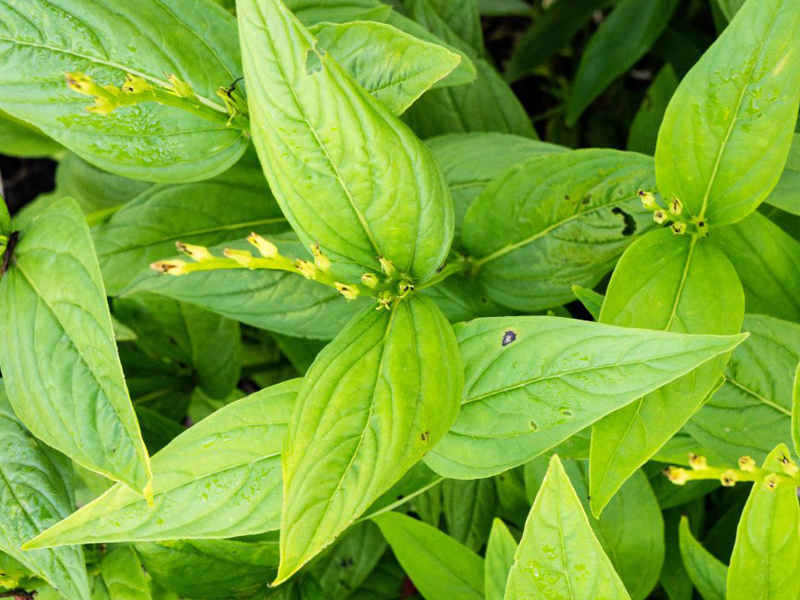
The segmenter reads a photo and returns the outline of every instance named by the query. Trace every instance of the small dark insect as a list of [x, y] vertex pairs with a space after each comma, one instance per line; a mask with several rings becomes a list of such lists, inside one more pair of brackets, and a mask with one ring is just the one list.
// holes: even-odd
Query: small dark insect
[[352, 557], [347, 557], [342, 560], [340, 564], [341, 568], [347, 568], [354, 565], [354, 561]]
[[515, 341], [517, 337], [516, 332], [509, 330], [504, 333], [502, 340], [502, 346], [504, 347]]
[[19, 236], [19, 231], [14, 231], [9, 236], [6, 249], [2, 260], [2, 264], [0, 267], [0, 276], [2, 276], [8, 269], [15, 248], [18, 242]]
[[447, 265], [447, 263], [445, 262], [436, 270], [436, 274], [439, 274]]
[[428, 431], [424, 431], [421, 435], [420, 437], [423, 442], [427, 442], [430, 438], [430, 435]]

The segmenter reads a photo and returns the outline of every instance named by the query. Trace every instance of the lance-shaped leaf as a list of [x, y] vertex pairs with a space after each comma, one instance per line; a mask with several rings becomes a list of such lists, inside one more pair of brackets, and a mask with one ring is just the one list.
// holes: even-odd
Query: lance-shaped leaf
[[800, 215], [800, 133], [795, 133], [787, 161], [783, 172], [777, 184], [765, 202], [796, 215]]
[[734, 463], [741, 455], [748, 455], [759, 462], [763, 461], [777, 442], [791, 443], [792, 385], [796, 368], [800, 358], [800, 325], [762, 315], [747, 315], [741, 328], [750, 333], [749, 339], [735, 350], [725, 371], [726, 381], [720, 389], [686, 425], [686, 431], [699, 442], [729, 463]]
[[278, 561], [278, 541], [246, 542], [234, 540], [179, 540], [135, 544], [135, 548], [148, 574], [162, 587], [186, 598], [224, 599], [233, 596], [244, 597], [266, 588], [266, 584], [276, 572]]
[[681, 376], [714, 357], [729, 351], [746, 336], [691, 336], [622, 328], [563, 318], [534, 316], [485, 318], [455, 327], [465, 368], [464, 401], [457, 421], [444, 438], [425, 458], [429, 466], [446, 477], [464, 479], [486, 477], [524, 463], [559, 443], [611, 412]]
[[716, 231], [713, 240], [729, 259], [736, 269], [745, 292], [746, 311], [751, 314], [763, 314], [790, 321], [800, 322], [800, 296], [796, 292], [800, 287], [800, 242], [763, 215], [757, 212], [732, 225], [720, 228]]
[[523, 163], [534, 157], [568, 151], [564, 147], [525, 137], [493, 132], [482, 132], [478, 133], [459, 133], [439, 136], [425, 141], [432, 151], [444, 173], [450, 189], [454, 205], [456, 238], [459, 238], [462, 224], [468, 209], [471, 204], [485, 188], [489, 182], [515, 165]]
[[[648, 234], [628, 249], [620, 261], [611, 279], [601, 314], [601, 321], [627, 327], [645, 327], [659, 330], [698, 334], [730, 335], [740, 331], [744, 313], [744, 295], [734, 268], [721, 251], [707, 239], [688, 235], [675, 237], [668, 229], [661, 229]], [[723, 354], [689, 374], [604, 418], [593, 426], [591, 450], [590, 487], [592, 511], [597, 515], [626, 479], [660, 449], [689, 419], [719, 385], [729, 355]]]
[[280, 520], [281, 490], [280, 454], [291, 410], [299, 385], [299, 380], [293, 380], [263, 390], [226, 406], [184, 432], [153, 457], [154, 479], [154, 505], [150, 508], [146, 502], [121, 485], [116, 485], [98, 498], [38, 537], [27, 546], [32, 548], [77, 543], [136, 541], [154, 541], [174, 539], [217, 539], [263, 532], [276, 529]]
[[318, 243], [334, 261], [348, 262], [350, 269], [339, 268], [355, 281], [367, 269], [380, 270], [380, 255], [393, 262], [399, 270], [421, 281], [431, 276], [445, 261], [453, 234], [453, 208], [445, 179], [428, 149], [392, 112], [357, 84], [317, 41], [280, 0], [238, 0], [238, 14], [251, 113], [253, 139], [271, 187], [289, 221], [305, 243]]
[[685, 515], [681, 520], [679, 531], [679, 547], [684, 566], [694, 586], [704, 600], [725, 600], [725, 596], [727, 572], [727, 566], [705, 549], [699, 541], [694, 538], [688, 523], [688, 519]]
[[[239, 50], [236, 44], [236, 24], [232, 15], [208, 0], [142, 0], [117, 6], [90, 0], [1, 0], [0, 5], [0, 43], [4, 57], [4, 68], [0, 78], [0, 108], [37, 126], [54, 139], [103, 169], [134, 178], [155, 181], [186, 181], [210, 177], [230, 167], [244, 152], [249, 140], [243, 131], [226, 126], [227, 111], [216, 93], [221, 86], [230, 86], [241, 74]], [[173, 75], [192, 86], [199, 105], [218, 117], [214, 122], [186, 111], [152, 102], [118, 109], [108, 115], [89, 113], [85, 109], [93, 101], [67, 88], [66, 73], [83, 72], [102, 85], [120, 86], [131, 73], [158, 87], [167, 87], [167, 75]], [[31, 64], [36, 64], [36, 77], [30, 77]]]
[[792, 433], [791, 431], [793, 445], [796, 455], [800, 457], [800, 362], [799, 362], [795, 373], [792, 396], [792, 412], [791, 416], [792, 422]]
[[655, 188], [652, 159], [641, 155], [610, 150], [590, 149], [535, 158], [513, 167], [492, 181], [468, 210], [462, 229], [462, 243], [475, 260], [480, 283], [492, 299], [517, 310], [534, 311], [560, 305], [574, 298], [570, 287], [575, 284], [592, 287], [610, 270], [624, 251], [637, 236], [653, 226], [651, 214], [643, 209], [636, 191]]
[[88, 228], [81, 212], [74, 200], [66, 199], [56, 202], [21, 232], [9, 269], [0, 280], [0, 301], [2, 320], [0, 330], [0, 360], [10, 401], [21, 421], [39, 438], [85, 467], [128, 485], [140, 495], [150, 486], [150, 466], [118, 358], [106, 296]]
[[277, 581], [284, 581], [335, 539], [343, 531], [441, 439], [458, 414], [463, 382], [461, 360], [451, 326], [433, 302], [421, 296], [399, 301], [390, 312], [369, 307], [355, 317], [319, 355], [305, 377], [292, 418], [283, 456], [284, 506], [281, 524], [281, 563]]
[[103, 559], [101, 565], [101, 576], [110, 597], [114, 600], [152, 600], [149, 583], [145, 577], [140, 560], [132, 546], [115, 546]]
[[659, 190], [666, 199], [675, 196], [682, 200], [689, 214], [706, 220], [713, 225], [729, 224], [744, 218], [762, 202], [776, 185], [790, 148], [800, 100], [800, 4], [795, 0], [749, 0], [718, 39], [681, 82], [667, 109], [659, 135], [656, 153], [656, 168]]
[[82, 548], [76, 546], [30, 551], [21, 551], [22, 544], [68, 515], [74, 506], [74, 497], [71, 465], [65, 457], [49, 448], [35, 438], [21, 425], [8, 402], [2, 382], [0, 383], [0, 499], [0, 550], [19, 561], [38, 576], [44, 579], [69, 600], [89, 600], [89, 587]]
[[677, 5], [677, 0], [623, 0], [602, 23], [590, 41], [582, 55], [580, 65], [573, 84], [572, 94], [568, 100], [566, 122], [572, 127], [584, 111], [612, 82], [633, 67], [650, 48], [667, 26]]
[[157, 185], [150, 188], [125, 205], [106, 222], [94, 228], [92, 232], [107, 292], [111, 295], [117, 295], [138, 275], [149, 269], [150, 263], [175, 255], [175, 242], [207, 246], [221, 244], [245, 237], [252, 232], [266, 235], [289, 230], [289, 225], [269, 191], [260, 166], [254, 155], [251, 161], [242, 161], [222, 175], [205, 182], [176, 185]]
[[643, 100], [630, 127], [627, 143], [627, 150], [651, 155], [655, 153], [658, 134], [667, 106], [679, 83], [676, 73], [672, 65], [668, 63], [659, 72], [649, 87]]
[[509, 573], [514, 563], [514, 557], [517, 547], [517, 542], [501, 519], [494, 519], [486, 550], [484, 575], [485, 583], [485, 600], [504, 600], [506, 585]]
[[321, 47], [332, 55], [335, 60], [367, 91], [388, 107], [395, 115], [400, 115], [426, 91], [448, 75], [461, 61], [461, 57], [443, 46], [418, 39], [389, 25], [372, 22], [362, 21], [342, 24], [322, 24], [311, 29]]
[[[148, 270], [133, 281], [123, 294], [134, 294], [141, 291], [149, 291], [199, 306], [228, 318], [256, 327], [291, 336], [318, 339], [332, 339], [347, 321], [366, 304], [365, 299], [347, 303], [336, 289], [306, 279], [299, 275], [282, 271], [233, 269], [196, 272], [178, 277], [167, 276]], [[283, 255], [294, 257], [303, 255], [304, 249], [295, 239], [289, 242], [273, 239]], [[210, 248], [213, 255], [221, 257], [224, 248], [253, 249], [246, 241], [240, 240]]]
[[[740, 519], [736, 534], [736, 539], [727, 576], [727, 600], [795, 600], [800, 594], [800, 508], [798, 501], [796, 484], [790, 481], [782, 481], [773, 489], [765, 479], [754, 483]], [[765, 470], [783, 473], [782, 463], [790, 454], [785, 444], [779, 444], [762, 464]]]
[[447, 600], [455, 598], [466, 600], [482, 600], [484, 587], [484, 562], [482, 558], [455, 540], [434, 527], [400, 513], [392, 512], [379, 516], [374, 519], [391, 546], [396, 557], [416, 587], [427, 600]]
[[443, 513], [447, 531], [449, 535], [470, 549], [477, 552], [483, 547], [492, 527], [492, 521], [497, 511], [498, 501], [495, 483], [491, 478], [463, 481], [450, 479], [444, 481], [441, 487]]
[[629, 600], [629, 596], [623, 584], [594, 534], [579, 500], [557, 455], [554, 455], [526, 522], [523, 534], [507, 584], [505, 600], [523, 600], [533, 597], [556, 597], [571, 600], [590, 598], [602, 598], [610, 600]]

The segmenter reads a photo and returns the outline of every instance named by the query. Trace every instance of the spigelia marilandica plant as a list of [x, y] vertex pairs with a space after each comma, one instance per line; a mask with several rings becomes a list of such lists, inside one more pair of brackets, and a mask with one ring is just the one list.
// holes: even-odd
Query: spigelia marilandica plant
[[[0, 0], [0, 127], [0, 152], [57, 159], [56, 189], [13, 214], [0, 202], [0, 580], [5, 596], [127, 600], [252, 598], [481, 600], [691, 598], [800, 599], [800, 281], [798, 121], [800, 102], [800, 4], [795, 0], [558, 0], [551, 2], [503, 0]], [[626, 144], [616, 143], [604, 123], [622, 121], [631, 96], [642, 104], [625, 124]], [[490, 42], [527, 19], [503, 63]], [[516, 92], [524, 88], [550, 107], [532, 120]], [[720, 35], [707, 37], [694, 23], [705, 18]], [[643, 101], [630, 87], [643, 78], [650, 84]]]

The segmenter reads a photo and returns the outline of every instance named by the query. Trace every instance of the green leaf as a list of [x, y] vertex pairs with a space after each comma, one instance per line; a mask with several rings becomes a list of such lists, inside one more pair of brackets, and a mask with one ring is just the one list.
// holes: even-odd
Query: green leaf
[[196, 375], [197, 384], [206, 395], [214, 399], [223, 399], [231, 395], [239, 379], [241, 363], [241, 343], [238, 323], [191, 305], [151, 293], [146, 293], [115, 301], [114, 305], [115, 315], [129, 325], [137, 334], [137, 344], [152, 355], [166, 358], [191, 367]]
[[439, 45], [418, 39], [389, 25], [363, 21], [341, 24], [324, 24], [310, 29], [320, 46], [330, 53], [334, 58], [361, 86], [389, 108], [395, 115], [400, 115], [426, 91], [443, 79], [457, 67], [461, 60], [460, 56]]
[[446, 477], [464, 479], [486, 477], [524, 463], [558, 444], [609, 413], [685, 374], [716, 356], [729, 351], [743, 340], [746, 336], [691, 336], [615, 327], [571, 319], [534, 316], [478, 319], [455, 327], [465, 370], [465, 387], [463, 405], [455, 424], [441, 442], [427, 454], [425, 460], [432, 469]]
[[[179, 277], [167, 276], [148, 270], [132, 282], [123, 295], [141, 292], [152, 292], [180, 300], [252, 326], [288, 335], [318, 339], [332, 339], [349, 319], [368, 303], [365, 299], [347, 303], [338, 291], [293, 273], [277, 271], [235, 269], [231, 270], [202, 271]], [[272, 238], [284, 256], [301, 256], [305, 249], [294, 240], [288, 242]], [[213, 254], [220, 256], [224, 248], [253, 249], [246, 241], [242, 240], [210, 248]]]
[[554, 2], [521, 38], [514, 48], [511, 58], [506, 68], [506, 79], [512, 82], [516, 81], [527, 75], [534, 74], [539, 66], [549, 63], [591, 20], [595, 12], [615, 4], [617, 0], [572, 0], [564, 3]]
[[658, 134], [663, 118], [670, 100], [678, 86], [679, 82], [674, 68], [668, 63], [659, 72], [648, 89], [640, 107], [630, 127], [627, 143], [627, 150], [650, 155], [655, 153]]
[[485, 582], [485, 600], [504, 600], [506, 585], [509, 573], [514, 563], [514, 556], [518, 544], [501, 519], [494, 519], [486, 550], [484, 578]]
[[101, 575], [110, 597], [114, 600], [152, 600], [149, 584], [146, 579], [138, 556], [132, 546], [117, 546], [108, 553], [104, 558], [101, 565]]
[[727, 567], [703, 547], [694, 537], [689, 527], [688, 518], [684, 516], [681, 520], [679, 531], [680, 549], [682, 559], [687, 572], [693, 584], [704, 600], [726, 600], [726, 587]]
[[391, 546], [395, 555], [415, 586], [426, 600], [483, 600], [484, 580], [484, 562], [482, 558], [436, 528], [399, 513], [392, 512], [384, 514], [374, 519]]
[[391, 7], [377, 0], [287, 0], [286, 5], [307, 27], [323, 22], [332, 22], [343, 23], [361, 20], [385, 21], [392, 11]]
[[749, 0], [742, 8], [725, 31], [681, 82], [667, 110], [659, 135], [656, 153], [656, 170], [659, 190], [664, 198], [679, 197], [689, 215], [706, 220], [713, 226], [733, 223], [747, 216], [766, 198], [778, 181], [781, 172], [776, 167], [785, 163], [792, 141], [792, 127], [796, 121], [800, 99], [800, 45], [797, 41], [800, 27], [800, 5], [794, 0]]
[[777, 184], [768, 197], [767, 196], [766, 202], [785, 211], [796, 215], [800, 215], [800, 134], [795, 133], [787, 161], [783, 172]]
[[323, 49], [280, 0], [238, 0], [238, 14], [248, 88], [254, 141], [271, 187], [290, 223], [306, 244], [318, 243], [334, 262], [348, 262], [347, 276], [356, 281], [366, 269], [380, 271], [378, 257], [383, 256], [416, 280], [424, 280], [433, 275], [446, 259], [453, 233], [453, 210], [446, 182], [430, 152], [396, 116], [359, 86]]
[[[233, 16], [207, 0], [141, 0], [114, 7], [91, 0], [72, 0], [65, 6], [39, 0], [22, 4], [17, 0], [1, 0], [0, 5], [0, 42], [4, 50], [4, 66], [0, 82], [0, 108], [7, 112], [40, 128], [49, 136], [102, 169], [137, 179], [174, 182], [202, 179], [224, 171], [242, 155], [248, 143], [245, 132], [226, 126], [227, 112], [216, 94], [218, 87], [230, 85], [242, 73]], [[92, 100], [69, 89], [64, 78], [68, 72], [83, 72], [101, 85], [121, 85], [129, 72], [157, 86], [167, 86], [166, 74], [174, 74], [192, 86], [201, 104], [220, 116], [216, 123], [179, 109], [152, 102], [119, 109], [107, 116], [85, 112]], [[36, 64], [36, 77], [30, 77], [31, 64]]]
[[726, 255], [735, 267], [745, 292], [746, 309], [748, 313], [763, 314], [791, 321], [800, 322], [800, 297], [796, 292], [800, 287], [800, 243], [763, 215], [756, 212], [745, 219], [730, 226], [720, 228], [714, 232], [713, 241]]
[[641, 155], [610, 150], [589, 149], [535, 158], [510, 169], [492, 181], [469, 208], [462, 229], [463, 245], [474, 259], [480, 283], [491, 299], [515, 309], [528, 312], [561, 305], [573, 299], [572, 284], [593, 288], [613, 266], [624, 251], [637, 236], [653, 226], [652, 215], [642, 208], [637, 190], [655, 188], [652, 159]]
[[72, 543], [88, 543], [182, 539], [218, 539], [276, 530], [280, 521], [281, 489], [280, 452], [300, 381], [293, 380], [263, 390], [228, 405], [188, 429], [153, 457], [154, 481], [154, 505], [150, 508], [145, 501], [123, 486], [116, 485], [94, 501], [39, 536], [28, 545], [32, 548], [55, 546]]
[[472, 550], [477, 552], [483, 547], [492, 527], [492, 521], [495, 516], [498, 501], [494, 481], [488, 478], [468, 481], [446, 480], [442, 483], [443, 511], [448, 534], [456, 540]]
[[791, 443], [792, 384], [797, 365], [800, 360], [800, 325], [761, 315], [747, 315], [742, 329], [750, 333], [750, 337], [734, 351], [725, 372], [726, 380], [720, 389], [686, 425], [685, 430], [699, 442], [729, 463], [735, 463], [740, 456], [749, 455], [758, 462], [763, 461], [777, 442]]
[[284, 510], [281, 523], [281, 564], [277, 581], [284, 581], [340, 534], [441, 439], [457, 416], [463, 385], [461, 361], [452, 328], [430, 299], [414, 297], [397, 303], [391, 311], [377, 311], [371, 306], [360, 312], [320, 354], [304, 378], [287, 436], [283, 461], [284, 485]]
[[599, 320], [601, 310], [604, 299], [604, 295], [598, 293], [593, 290], [576, 285], [573, 285], [571, 289], [576, 297], [596, 321]]
[[[63, 597], [69, 600], [88, 600], [89, 587], [82, 549], [77, 546], [24, 552], [20, 550], [22, 544], [68, 515], [74, 504], [73, 482], [70, 463], [65, 457], [49, 448], [32, 436], [19, 422], [8, 401], [3, 384], [0, 379], [0, 484], [0, 549], [55, 587]], [[2, 575], [8, 575], [7, 567], [2, 565]]]
[[532, 10], [531, 6], [522, 0], [478, 0], [479, 11], [482, 16], [528, 16]]
[[251, 232], [267, 235], [289, 230], [288, 224], [270, 193], [258, 162], [254, 157], [247, 164], [241, 163], [211, 181], [178, 185], [157, 185], [150, 188], [125, 205], [105, 223], [93, 229], [93, 235], [104, 280], [109, 294], [117, 295], [138, 275], [149, 268], [150, 263], [174, 255], [176, 242], [207, 246], [211, 246], [246, 237]]
[[83, 466], [130, 486], [139, 494], [147, 493], [151, 482], [149, 459], [141, 436], [120, 365], [104, 289], [88, 229], [81, 212], [74, 200], [59, 200], [35, 219], [20, 235], [11, 266], [0, 281], [0, 312], [3, 318], [0, 336], [0, 360], [10, 401], [20, 419], [39, 439], [62, 452]]
[[648, 51], [666, 27], [677, 5], [677, 0], [622, 0], [602, 23], [582, 54], [581, 60], [573, 85], [572, 93], [567, 104], [566, 122], [570, 126], [574, 125], [585, 110], [614, 80], [621, 76], [637, 63], [640, 58]]
[[508, 309], [493, 301], [484, 293], [475, 279], [467, 276], [450, 277], [435, 285], [424, 289], [422, 293], [433, 300], [451, 323], [457, 323], [481, 317], [499, 316], [507, 313]]
[[63, 150], [63, 147], [34, 126], [4, 112], [0, 111], [0, 152], [7, 155], [19, 157], [48, 157]]
[[493, 132], [461, 133], [444, 135], [426, 140], [426, 144], [431, 149], [441, 168], [449, 185], [454, 205], [456, 239], [460, 238], [462, 223], [469, 207], [491, 180], [499, 176], [515, 165], [523, 163], [532, 158], [567, 151], [566, 148], [525, 137]]
[[[675, 237], [667, 228], [649, 233], [633, 244], [622, 257], [611, 279], [601, 314], [601, 321], [625, 327], [645, 327], [659, 330], [698, 334], [730, 335], [739, 332], [744, 314], [744, 296], [734, 268], [717, 247], [706, 239], [687, 235]], [[631, 475], [668, 441], [702, 405], [719, 383], [729, 355], [722, 354], [689, 374], [598, 421], [592, 431], [590, 488], [592, 511], [597, 515], [626, 479]]]
[[[792, 481], [784, 481], [778, 484], [776, 489], [769, 489], [763, 481], [755, 481], [738, 525], [735, 543], [727, 577], [727, 600], [795, 600], [800, 594], [800, 509], [798, 505], [797, 488]], [[782, 443], [765, 460], [763, 469], [783, 473], [781, 460], [789, 456], [788, 448]]]
[[163, 588], [176, 593], [181, 597], [223, 600], [232, 597], [245, 597], [266, 589], [267, 583], [276, 572], [278, 561], [278, 541], [251, 543], [233, 540], [178, 540], [135, 544], [136, 550], [148, 574]]
[[791, 417], [792, 421], [792, 439], [796, 456], [800, 456], [800, 364], [799, 362], [795, 374], [792, 395], [792, 413]]
[[715, 0], [718, 4], [724, 15], [728, 21], [731, 21], [735, 15], [742, 6], [746, 0]]
[[630, 600], [623, 584], [594, 534], [578, 498], [557, 455], [554, 455], [526, 522], [522, 539], [516, 552], [514, 565], [510, 572], [505, 595], [505, 600], [522, 600], [534, 597], [555, 597], [567, 599], [602, 598], [610, 600]]
[[406, 0], [405, 5], [411, 17], [452, 45], [474, 55], [484, 55], [483, 33], [478, 8], [477, 0]]

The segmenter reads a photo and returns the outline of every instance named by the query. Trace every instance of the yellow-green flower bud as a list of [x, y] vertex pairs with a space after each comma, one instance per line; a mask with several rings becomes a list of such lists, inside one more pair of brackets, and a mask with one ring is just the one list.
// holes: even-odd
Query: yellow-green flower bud
[[754, 472], [756, 468], [756, 464], [755, 460], [748, 456], [743, 456], [738, 459], [738, 463], [739, 467], [742, 471], [749, 472]]
[[689, 477], [687, 471], [683, 468], [671, 466], [663, 472], [668, 478], [671, 482], [677, 485], [684, 485], [688, 481]]
[[683, 205], [680, 199], [673, 195], [669, 204], [669, 212], [674, 215], [680, 215], [683, 209]]
[[696, 223], [696, 227], [699, 234], [703, 235], [707, 234], [708, 230], [708, 225], [706, 221], [704, 220], [698, 220]]
[[269, 258], [277, 258], [279, 255], [279, 250], [276, 245], [254, 232], [247, 237], [247, 241], [252, 245], [257, 248], [262, 257]]
[[404, 297], [408, 294], [414, 290], [414, 285], [407, 281], [401, 281], [398, 285], [398, 290], [400, 297]]
[[678, 221], [675, 221], [670, 227], [672, 230], [674, 235], [682, 235], [686, 233], [687, 227], [686, 223]]
[[181, 242], [176, 242], [176, 246], [179, 251], [197, 262], [212, 260], [215, 258], [206, 247], [202, 246], [186, 244]]
[[654, 210], [658, 208], [658, 204], [657, 203], [654, 195], [650, 192], [645, 192], [644, 190], [640, 189], [637, 193], [642, 203], [643, 207], [647, 210]]
[[789, 457], [784, 455], [779, 459], [784, 471], [789, 476], [793, 477], [800, 471], [800, 467]]
[[126, 79], [121, 88], [125, 93], [140, 93], [152, 91], [154, 89], [152, 85], [143, 78], [130, 74], [126, 74]]
[[174, 75], [168, 75], [168, 81], [171, 87], [171, 91], [181, 98], [192, 99], [196, 97], [192, 87], [187, 83], [179, 79]]
[[780, 481], [779, 476], [775, 473], [771, 473], [763, 478], [763, 484], [765, 488], [771, 491], [776, 489]]
[[736, 483], [739, 480], [735, 471], [729, 469], [720, 475], [720, 480], [723, 486], [728, 487], [733, 487]]
[[385, 309], [388, 310], [391, 308], [391, 303], [394, 298], [391, 293], [385, 290], [385, 291], [380, 292], [377, 298], [378, 305], [375, 310]]
[[161, 273], [176, 276], [184, 275], [188, 273], [186, 261], [181, 260], [167, 260], [163, 261], [158, 261], [150, 264], [150, 268]]
[[386, 259], [382, 255], [379, 258], [380, 265], [383, 273], [388, 276], [392, 276], [396, 272], [396, 268], [392, 262]]
[[295, 265], [301, 275], [310, 280], [316, 278], [316, 267], [313, 263], [301, 259], [297, 259]]
[[374, 274], [370, 273], [364, 273], [361, 278], [362, 283], [367, 287], [371, 289], [375, 289], [379, 282], [378, 278]]
[[328, 271], [331, 267], [331, 261], [321, 252], [319, 244], [312, 244], [310, 245], [314, 258], [314, 263], [318, 269], [324, 272]]
[[344, 296], [347, 301], [351, 301], [356, 299], [359, 295], [360, 291], [357, 286], [344, 284], [336, 282], [334, 284], [337, 290]]
[[119, 103], [107, 97], [96, 96], [94, 100], [94, 104], [86, 107], [86, 111], [103, 116], [107, 116], [119, 107]]
[[689, 462], [692, 469], [697, 471], [704, 470], [708, 468], [707, 461], [706, 457], [701, 456], [694, 453], [690, 453], [689, 458]]
[[657, 209], [653, 214], [653, 220], [658, 224], [662, 224], [668, 220], [667, 213], [661, 209]]
[[227, 248], [222, 251], [224, 256], [233, 260], [242, 266], [248, 268], [252, 268], [254, 259], [252, 253], [248, 251], [232, 249]]
[[79, 72], [69, 73], [66, 75], [68, 87], [72, 90], [81, 94], [89, 96], [95, 96], [99, 87], [89, 76]]

